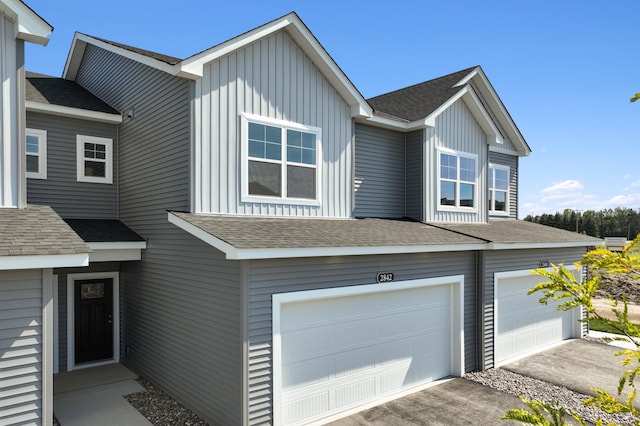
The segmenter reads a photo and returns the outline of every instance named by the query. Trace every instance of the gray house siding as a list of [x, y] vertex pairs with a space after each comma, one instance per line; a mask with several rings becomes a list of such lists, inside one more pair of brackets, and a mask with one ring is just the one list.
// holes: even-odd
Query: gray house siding
[[486, 112], [491, 118], [494, 125], [495, 125], [503, 139], [503, 144], [498, 148], [504, 152], [516, 154], [517, 150], [512, 142], [507, 135], [507, 133], [493, 111], [489, 108], [487, 108], [487, 102], [485, 98], [482, 94], [477, 85], [471, 79], [470, 83], [475, 93], [480, 101], [483, 105]]
[[477, 320], [475, 252], [458, 252], [426, 254], [340, 257], [250, 261], [247, 274], [248, 281], [247, 308], [250, 315], [248, 319], [248, 370], [249, 425], [270, 424], [272, 420], [272, 335], [272, 294], [279, 293], [346, 286], [362, 285], [375, 283], [376, 272], [381, 270], [394, 272], [396, 281], [464, 274], [465, 293], [464, 298], [465, 367], [467, 371], [476, 369], [478, 365], [477, 352]]
[[220, 424], [240, 424], [242, 409], [242, 358], [240, 294], [240, 264], [224, 260], [218, 252], [168, 222], [167, 210], [188, 211], [190, 206], [190, 99], [193, 82], [175, 77], [88, 45], [83, 65], [78, 75], [78, 82], [118, 110], [134, 108], [134, 115], [120, 126], [120, 219], [149, 241], [141, 262], [121, 263], [123, 363], [169, 392], [179, 401], [210, 422]]
[[[194, 127], [199, 130], [195, 135], [195, 179], [194, 190], [195, 212], [261, 215], [297, 216], [349, 217], [352, 213], [352, 157], [353, 129], [350, 108], [286, 31], [282, 30], [206, 65], [202, 79], [196, 82], [194, 109]], [[285, 204], [277, 200], [266, 202], [242, 202], [241, 197], [241, 151], [240, 116], [242, 112], [322, 128], [322, 165], [320, 206]]]
[[[487, 221], [487, 200], [486, 185], [488, 148], [486, 136], [480, 126], [462, 100], [459, 100], [436, 118], [436, 124], [434, 128], [426, 129], [425, 164], [427, 164], [425, 200], [425, 221], [448, 222], [458, 222], [481, 223]], [[444, 148], [464, 153], [477, 155], [477, 172], [478, 176], [476, 192], [477, 210], [473, 213], [457, 211], [450, 211], [439, 209], [438, 190], [439, 175], [438, 164], [438, 148]]]
[[405, 133], [378, 128], [356, 123], [355, 128], [355, 217], [375, 217], [400, 218], [405, 216]]
[[[27, 199], [29, 203], [49, 205], [63, 218], [89, 218], [114, 219], [118, 216], [116, 211], [117, 201], [117, 128], [114, 124], [101, 123], [38, 113], [27, 112], [27, 128], [47, 130], [47, 179], [27, 179]], [[76, 135], [83, 135], [109, 138], [113, 140], [113, 184], [77, 182]]]
[[0, 271], [0, 355], [0, 367], [2, 382], [0, 397], [0, 424], [39, 424], [43, 422], [42, 404], [43, 394], [43, 341], [43, 271], [38, 269], [21, 271]]
[[482, 314], [483, 333], [483, 357], [480, 361], [479, 369], [494, 368], [494, 273], [501, 272], [534, 269], [540, 267], [540, 261], [548, 261], [555, 264], [571, 265], [580, 259], [585, 250], [584, 248], [569, 248], [565, 249], [508, 250], [500, 251], [484, 251], [483, 299]]
[[[88, 267], [76, 268], [72, 268], [54, 269], [54, 275], [57, 275], [58, 301], [58, 336], [55, 337], [58, 339], [58, 368], [60, 372], [67, 370], [67, 351], [68, 347], [67, 334], [68, 327], [67, 320], [68, 309], [67, 302], [67, 279], [69, 274], [80, 274], [102, 272], [119, 272], [119, 262], [105, 262], [103, 263], [91, 263]], [[122, 316], [120, 321], [122, 325]]]
[[416, 220], [424, 220], [424, 206], [425, 186], [431, 182], [425, 182], [425, 173], [431, 173], [425, 171], [424, 154], [424, 130], [418, 130], [406, 134], [406, 216]]
[[516, 219], [518, 212], [518, 158], [517, 156], [489, 151], [489, 163], [501, 165], [509, 167], [509, 197], [508, 201], [509, 211], [509, 218]]

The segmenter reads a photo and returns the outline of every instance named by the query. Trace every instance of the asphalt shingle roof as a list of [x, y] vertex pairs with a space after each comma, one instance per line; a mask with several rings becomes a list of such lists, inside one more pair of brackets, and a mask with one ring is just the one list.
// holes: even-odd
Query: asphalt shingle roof
[[120, 113], [75, 82], [56, 77], [30, 72], [26, 72], [26, 91], [25, 96], [27, 101], [31, 101], [46, 104], [76, 108], [92, 111], [116, 114]]
[[472, 67], [451, 74], [374, 97], [367, 100], [376, 113], [393, 116], [410, 122], [426, 118], [462, 88], [453, 86], [478, 67]]
[[406, 246], [480, 244], [484, 241], [419, 222], [402, 220], [376, 219], [372, 218], [360, 219], [285, 218], [274, 218], [242, 216], [222, 216], [172, 212], [172, 214], [238, 249], [297, 248], [389, 247]]
[[93, 36], [88, 36], [95, 39], [119, 48], [133, 52], [141, 55], [146, 56], [159, 61], [164, 62], [170, 65], [174, 65], [182, 61], [182, 59], [152, 51], [147, 50], [124, 44], [101, 38]]
[[85, 242], [141, 242], [146, 240], [118, 220], [100, 219], [63, 219]]
[[485, 224], [460, 223], [452, 224], [437, 224], [441, 228], [486, 240], [493, 243], [504, 244], [508, 244], [517, 243], [521, 244], [552, 243], [587, 243], [592, 242], [595, 246], [602, 242], [601, 239], [578, 233], [555, 228], [531, 222], [519, 220], [492, 220]]
[[30, 205], [23, 209], [10, 208], [0, 209], [0, 256], [64, 255], [89, 253], [92, 251], [77, 234], [48, 206]]

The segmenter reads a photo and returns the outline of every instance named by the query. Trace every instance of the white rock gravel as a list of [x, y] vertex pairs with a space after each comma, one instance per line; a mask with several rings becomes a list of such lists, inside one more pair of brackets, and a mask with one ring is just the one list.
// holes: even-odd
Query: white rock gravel
[[[599, 418], [603, 420], [604, 424], [633, 425], [635, 418], [627, 413], [611, 415], [594, 407], [585, 406], [584, 402], [589, 396], [558, 386], [549, 383], [525, 376], [500, 368], [478, 372], [468, 373], [463, 377], [481, 384], [516, 396], [548, 403], [556, 402], [560, 405], [577, 413], [585, 420], [594, 423]], [[567, 421], [574, 420], [567, 415]]]

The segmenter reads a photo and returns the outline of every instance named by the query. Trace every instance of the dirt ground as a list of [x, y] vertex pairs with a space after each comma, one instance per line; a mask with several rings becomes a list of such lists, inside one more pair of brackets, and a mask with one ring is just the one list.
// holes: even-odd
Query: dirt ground
[[612, 275], [601, 276], [599, 287], [593, 302], [597, 312], [602, 316], [609, 319], [616, 319], [615, 315], [611, 312], [612, 302], [609, 298], [611, 297], [619, 301], [617, 309], [623, 310], [622, 297], [623, 295], [627, 297], [628, 305], [628, 315], [630, 321], [637, 324], [640, 323], [640, 277], [622, 274], [610, 274]]
[[[591, 299], [597, 312], [597, 313], [607, 319], [616, 320], [616, 316], [614, 314], [611, 310], [612, 306], [612, 301], [608, 299], [604, 298]], [[628, 303], [628, 316], [631, 323], [640, 324], [640, 305], [636, 304]], [[620, 301], [616, 309], [621, 310], [623, 309], [623, 305]]]

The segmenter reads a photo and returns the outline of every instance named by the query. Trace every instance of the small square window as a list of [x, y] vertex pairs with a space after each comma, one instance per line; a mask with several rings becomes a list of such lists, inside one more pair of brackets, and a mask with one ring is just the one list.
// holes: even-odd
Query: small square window
[[25, 136], [26, 134], [26, 174], [27, 178], [42, 179], [47, 179], [47, 132], [44, 130], [26, 129]]
[[100, 183], [112, 184], [113, 180], [113, 144], [112, 139], [91, 136], [77, 135], [77, 179], [79, 182]]

